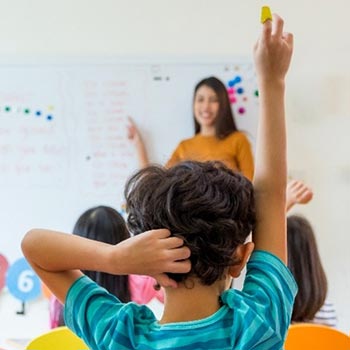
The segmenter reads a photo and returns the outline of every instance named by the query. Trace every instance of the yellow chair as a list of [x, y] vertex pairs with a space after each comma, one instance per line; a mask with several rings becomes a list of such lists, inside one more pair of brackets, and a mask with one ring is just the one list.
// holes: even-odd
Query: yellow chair
[[87, 346], [84, 342], [65, 326], [50, 330], [46, 333], [39, 336], [30, 342], [25, 349], [28, 350], [88, 350]]
[[344, 333], [332, 328], [326, 326], [313, 324], [302, 323], [300, 324], [294, 324], [290, 326], [288, 332], [285, 343], [285, 350], [350, 350], [350, 337]]

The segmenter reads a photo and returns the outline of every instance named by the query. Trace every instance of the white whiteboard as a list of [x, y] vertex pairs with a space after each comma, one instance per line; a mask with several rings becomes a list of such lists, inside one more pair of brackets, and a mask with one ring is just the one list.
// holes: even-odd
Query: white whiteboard
[[254, 146], [256, 132], [258, 103], [254, 70], [251, 62], [240, 58], [230, 58], [225, 60], [172, 62], [163, 60], [128, 62], [119, 61], [99, 63], [24, 63], [0, 64], [0, 187], [1, 191], [0, 208], [0, 252], [11, 261], [21, 256], [20, 241], [26, 230], [35, 227], [45, 227], [69, 232], [80, 214], [89, 207], [102, 204], [120, 209], [123, 202], [123, 187], [128, 176], [138, 168], [135, 150], [126, 137], [127, 115], [132, 116], [142, 132], [152, 162], [164, 163], [180, 140], [193, 135], [192, 104], [193, 87], [200, 80], [213, 74], [227, 84], [238, 76], [243, 80], [234, 86], [237, 102], [232, 104], [239, 128], [246, 131]]

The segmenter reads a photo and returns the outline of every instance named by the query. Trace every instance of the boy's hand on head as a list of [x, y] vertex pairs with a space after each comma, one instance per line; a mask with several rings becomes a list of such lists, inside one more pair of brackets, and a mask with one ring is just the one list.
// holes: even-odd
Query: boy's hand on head
[[254, 56], [255, 64], [259, 82], [264, 81], [268, 82], [277, 80], [278, 81], [283, 81], [288, 70], [290, 63], [293, 50], [293, 36], [291, 33], [283, 32], [283, 19], [276, 14], [273, 14], [273, 20], [267, 20], [263, 23], [261, 35], [254, 47]]
[[311, 189], [305, 184], [301, 181], [296, 180], [292, 180], [287, 183], [286, 199], [287, 197], [286, 203], [286, 207], [288, 211], [293, 205], [298, 204], [306, 204], [311, 201], [313, 197], [313, 193]]
[[190, 271], [191, 265], [189, 260], [190, 254], [190, 249], [184, 246], [184, 241], [180, 238], [170, 236], [170, 231], [166, 229], [157, 229], [148, 231], [130, 238], [118, 244], [115, 249], [121, 250], [125, 264], [122, 270], [129, 274], [150, 275], [157, 279], [158, 283], [164, 286], [170, 286], [177, 287], [176, 281], [171, 280], [164, 272], [179, 273], [186, 273]]

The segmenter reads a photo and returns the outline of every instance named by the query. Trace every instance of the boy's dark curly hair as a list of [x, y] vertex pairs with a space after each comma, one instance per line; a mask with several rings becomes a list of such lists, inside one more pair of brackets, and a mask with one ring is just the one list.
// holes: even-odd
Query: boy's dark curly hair
[[133, 235], [152, 229], [165, 228], [169, 229], [172, 235], [182, 237], [191, 251], [192, 270], [186, 274], [168, 274], [178, 282], [182, 282], [190, 275], [198, 277], [203, 285], [211, 285], [217, 280], [222, 278], [226, 269], [236, 263], [233, 254], [238, 245], [244, 243], [255, 224], [255, 213], [253, 187], [250, 181], [240, 174], [233, 172], [220, 162], [204, 162], [186, 161], [168, 169], [158, 166], [150, 166], [137, 172], [126, 184], [125, 195], [127, 202], [128, 226]]

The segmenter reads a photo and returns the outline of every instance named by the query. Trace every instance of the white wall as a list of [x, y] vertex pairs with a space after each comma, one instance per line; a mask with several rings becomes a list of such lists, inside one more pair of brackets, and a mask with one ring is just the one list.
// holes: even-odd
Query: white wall
[[[286, 28], [295, 34], [295, 53], [289, 78], [287, 100], [289, 135], [289, 161], [291, 174], [307, 181], [315, 190], [315, 198], [309, 206], [295, 210], [307, 215], [313, 224], [317, 233], [321, 254], [329, 280], [330, 291], [339, 313], [340, 328], [348, 333], [350, 329], [350, 303], [348, 295], [350, 282], [348, 245], [350, 241], [347, 230], [350, 225], [350, 166], [349, 155], [350, 141], [348, 135], [350, 128], [350, 48], [348, 15], [350, 11], [350, 4], [347, 0], [319, 1], [304, 0], [282, 1], [269, 1], [271, 8], [285, 17]], [[155, 55], [214, 55], [250, 54], [252, 46], [258, 34], [261, 1], [247, 0], [178, 0], [174, 1], [164, 0], [63, 0], [59, 1], [33, 0], [0, 0], [0, 58], [34, 56], [42, 58], [48, 56], [72, 56]], [[4, 304], [0, 302], [0, 336], [6, 336], [5, 330], [16, 327], [18, 317], [7, 315], [4, 323]], [[27, 318], [31, 324], [43, 324], [37, 318], [42, 316], [40, 312], [28, 311]]]

